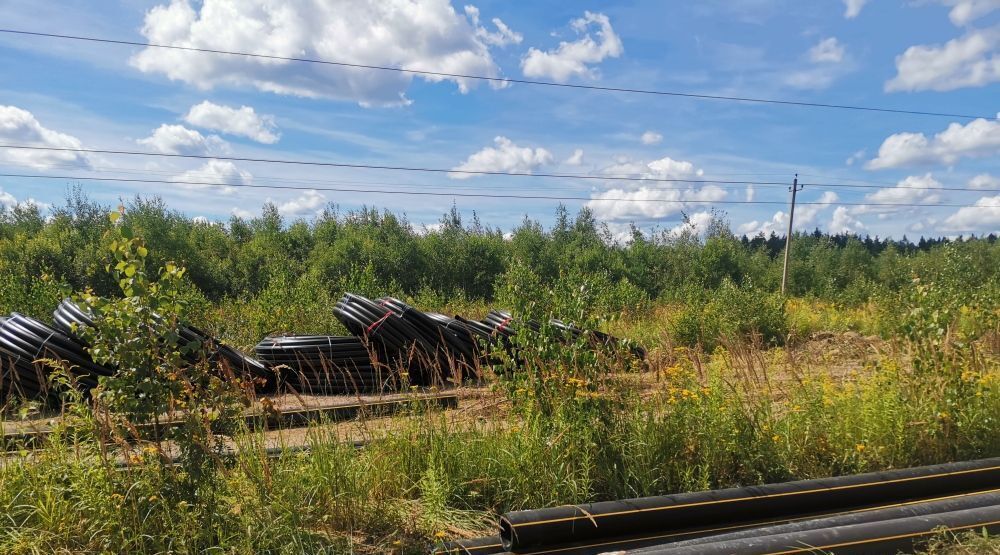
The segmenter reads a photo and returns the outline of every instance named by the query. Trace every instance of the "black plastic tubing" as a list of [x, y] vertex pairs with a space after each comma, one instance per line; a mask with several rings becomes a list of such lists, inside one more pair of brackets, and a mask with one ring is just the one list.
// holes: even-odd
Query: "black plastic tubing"
[[574, 543], [597, 539], [753, 520], [923, 498], [987, 489], [1000, 483], [1000, 457], [882, 472], [708, 491], [511, 512], [500, 518], [500, 535], [505, 549], [511, 551], [538, 546]]
[[658, 550], [644, 550], [645, 555], [783, 555], [825, 553], [839, 555], [880, 555], [902, 552], [911, 552], [915, 545], [943, 530], [954, 533], [984, 530], [989, 533], [1000, 532], [1000, 505], [858, 524], [712, 543], [676, 549], [668, 546]]

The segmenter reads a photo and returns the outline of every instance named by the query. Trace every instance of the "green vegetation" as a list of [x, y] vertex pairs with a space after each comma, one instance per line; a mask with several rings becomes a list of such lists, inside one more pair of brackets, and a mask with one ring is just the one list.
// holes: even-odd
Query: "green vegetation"
[[[77, 401], [67, 413], [75, 431], [55, 434], [43, 449], [6, 458], [0, 470], [0, 553], [420, 553], [437, 540], [483, 533], [496, 515], [506, 510], [837, 474], [1000, 455], [1000, 247], [993, 238], [918, 245], [817, 235], [800, 236], [794, 245], [791, 299], [779, 298], [780, 259], [771, 239], [736, 239], [719, 220], [702, 241], [692, 235], [614, 244], [585, 211], [572, 221], [562, 210], [552, 231], [527, 221], [508, 239], [476, 222], [465, 227], [454, 210], [434, 233], [418, 233], [398, 217], [370, 210], [341, 216], [331, 211], [312, 224], [282, 222], [272, 206], [256, 221], [232, 220], [227, 227], [194, 223], [154, 202], [134, 201], [118, 225], [107, 220], [106, 210], [76, 197], [48, 221], [28, 207], [6, 213], [0, 225], [0, 311], [18, 310], [47, 319], [67, 284], [113, 317], [93, 341], [109, 361], [132, 370], [97, 394], [93, 408]], [[329, 310], [343, 290], [404, 296], [423, 308], [482, 314], [492, 303], [529, 316], [553, 316], [636, 340], [651, 350], [645, 369], [621, 352], [561, 346], [547, 326], [538, 336], [525, 334], [517, 372], [504, 360], [484, 379], [485, 401], [453, 414], [415, 413], [395, 419], [392, 426], [357, 426], [367, 446], [359, 450], [344, 439], [360, 439], [340, 426], [316, 425], [307, 436], [311, 451], [268, 459], [263, 433], [219, 428], [214, 422], [238, 402], [205, 368], [192, 368], [177, 358], [188, 345], [145, 340], [158, 325], [184, 314], [243, 347], [274, 331], [343, 332]], [[184, 399], [192, 419], [172, 440], [115, 441], [117, 428], [152, 419], [175, 399]], [[234, 458], [220, 456], [224, 436], [241, 449]], [[996, 547], [988, 540], [966, 538], [980, 553]], [[933, 546], [932, 553], [964, 553], [962, 546]], [[179, 452], [181, 465], [168, 465], [163, 453]]]

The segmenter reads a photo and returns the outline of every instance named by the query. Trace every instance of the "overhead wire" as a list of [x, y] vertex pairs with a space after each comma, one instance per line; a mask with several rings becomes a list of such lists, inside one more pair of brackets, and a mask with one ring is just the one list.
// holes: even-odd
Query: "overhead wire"
[[[600, 202], [626, 202], [663, 203], [689, 205], [711, 205], [715, 204], [738, 205], [787, 205], [785, 201], [759, 201], [749, 200], [735, 201], [696, 199], [670, 199], [615, 197], [589, 197], [554, 195], [520, 195], [496, 193], [477, 193], [464, 191], [444, 192], [405, 190], [397, 190], [281, 185], [237, 184], [183, 180], [168, 180], [65, 175], [21, 174], [0, 173], [0, 177], [13, 178], [114, 182], [143, 184], [167, 184], [212, 187], [313, 191], [445, 197], [575, 201]], [[882, 207], [948, 207], [955, 208], [976, 207], [983, 208], [1000, 207], [1000, 204], [967, 204], [945, 203], [928, 204], [922, 203], [866, 203], [810, 201], [797, 202], [798, 205]]]
[[[696, 185], [733, 185], [772, 186], [787, 187], [790, 183], [781, 181], [767, 181], [678, 178], [595, 174], [507, 172], [484, 170], [468, 170], [406, 166], [399, 166], [317, 161], [201, 154], [189, 154], [102, 149], [60, 147], [14, 144], [0, 144], [0, 149], [9, 149], [66, 152], [85, 154], [103, 154], [135, 156], [160, 157], [178, 159], [219, 160], [239, 162], [352, 169], [444, 174], [476, 175], [527, 178], [577, 179], [595, 181], [611, 181], [653, 183], [680, 183]], [[801, 181], [799, 186], [833, 188], [884, 189], [881, 185], [856, 183], [826, 183]], [[927, 186], [912, 189], [921, 190], [962, 191], [973, 192], [1000, 192], [1000, 189], [963, 187]]]
[[845, 110], [924, 116], [969, 119], [993, 119], [993, 116], [902, 109], [855, 105], [812, 102], [710, 94], [573, 83], [454, 73], [310, 58], [235, 51], [86, 36], [0, 28], [0, 33], [15, 35], [131, 46], [254, 58], [326, 65], [346, 68], [385, 71], [440, 78], [478, 80], [494, 83], [507, 83], [586, 90], [708, 100]]

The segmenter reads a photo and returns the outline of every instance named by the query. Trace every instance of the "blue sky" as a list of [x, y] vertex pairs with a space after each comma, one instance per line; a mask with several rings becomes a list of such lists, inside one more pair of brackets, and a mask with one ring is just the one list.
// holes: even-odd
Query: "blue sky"
[[[64, 147], [527, 173], [788, 183], [796, 171], [807, 184], [794, 218], [798, 228], [899, 237], [982, 234], [1000, 230], [1000, 0], [835, 0], [811, 2], [760, 0], [451, 3], [445, 0], [152, 1], [56, 2], [0, 0], [0, 26], [12, 29], [179, 45], [496, 77], [980, 115], [980, 119], [933, 117], [701, 100], [511, 84], [507, 86], [297, 63], [0, 34], [0, 143]], [[565, 203], [572, 211], [587, 204], [614, 233], [624, 234], [632, 222], [645, 230], [672, 230], [687, 216], [694, 225], [704, 225], [712, 208], [723, 211], [737, 233], [784, 232], [786, 206], [743, 202], [788, 202], [787, 186], [482, 176], [295, 166], [208, 159], [165, 158], [0, 149], [1, 173], [210, 182], [227, 186], [86, 181], [82, 186], [92, 199], [110, 204], [137, 194], [158, 195], [189, 216], [224, 222], [231, 214], [254, 215], [270, 200], [290, 219], [310, 218], [330, 202], [346, 210], [369, 204], [404, 213], [416, 224], [432, 226], [454, 201], [466, 215], [475, 210], [483, 221], [509, 231], [526, 215], [550, 223], [556, 201], [322, 191], [322, 187], [582, 197]], [[73, 180], [0, 177], [0, 203], [60, 204]], [[296, 190], [238, 187], [242, 185], [296, 185]]]

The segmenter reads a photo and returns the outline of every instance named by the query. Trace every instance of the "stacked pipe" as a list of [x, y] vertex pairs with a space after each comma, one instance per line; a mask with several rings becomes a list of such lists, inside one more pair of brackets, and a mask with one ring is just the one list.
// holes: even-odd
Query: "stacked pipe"
[[[276, 379], [274, 372], [266, 365], [234, 348], [223, 344], [203, 331], [191, 325], [179, 325], [177, 331], [180, 338], [187, 343], [196, 343], [204, 346], [208, 361], [222, 371], [225, 376], [227, 371], [238, 377], [252, 382], [258, 392], [272, 391], [275, 387]], [[95, 327], [93, 316], [70, 299], [66, 298], [58, 305], [53, 314], [54, 323], [63, 333], [73, 336], [78, 342], [83, 343], [78, 331], [83, 327]], [[192, 352], [185, 355], [185, 360], [193, 365], [200, 362], [198, 353]]]
[[373, 353], [379, 363], [392, 370], [401, 370], [408, 373], [410, 382], [417, 385], [428, 385], [440, 382], [441, 377], [436, 373], [440, 367], [435, 364], [437, 358], [435, 345], [424, 331], [414, 326], [414, 317], [405, 318], [392, 308], [393, 302], [384, 300], [376, 302], [360, 295], [347, 293], [339, 300], [334, 309], [334, 314], [352, 334], [367, 341], [374, 347]]
[[579, 505], [507, 513], [500, 518], [499, 535], [449, 543], [436, 549], [435, 553], [469, 553], [479, 555], [495, 553], [580, 555], [612, 552], [636, 554], [722, 554], [751, 555], [826, 552], [841, 554], [890, 553], [910, 549], [942, 527], [951, 531], [982, 530], [1000, 533], [1000, 458], [995, 458], [856, 475]]
[[29, 398], [47, 398], [58, 393], [49, 387], [49, 376], [55, 368], [66, 371], [73, 385], [84, 392], [96, 386], [98, 377], [112, 374], [113, 370], [95, 363], [88, 354], [84, 345], [75, 338], [30, 317], [14, 312], [10, 317], [0, 320], [0, 396], [4, 399], [13, 395]]
[[258, 357], [283, 373], [286, 382], [301, 393], [348, 394], [374, 392], [398, 387], [398, 379], [384, 367], [373, 362], [368, 347], [363, 339], [355, 337], [315, 336], [286, 336], [265, 338], [255, 348]]

